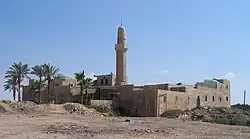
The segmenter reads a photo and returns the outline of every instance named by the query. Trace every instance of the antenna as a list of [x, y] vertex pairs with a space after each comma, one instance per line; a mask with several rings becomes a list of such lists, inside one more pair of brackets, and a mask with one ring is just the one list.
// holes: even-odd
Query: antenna
[[245, 104], [246, 94], [246, 90], [244, 90], [244, 106]]

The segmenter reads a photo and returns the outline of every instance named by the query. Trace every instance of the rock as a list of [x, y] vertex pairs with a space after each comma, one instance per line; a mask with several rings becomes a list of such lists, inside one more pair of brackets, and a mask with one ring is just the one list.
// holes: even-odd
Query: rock
[[8, 104], [12, 102], [9, 100], [2, 100], [2, 102]]
[[129, 119], [125, 119], [125, 122], [130, 122], [130, 120]]
[[150, 133], [150, 130], [149, 129], [145, 129], [145, 132]]

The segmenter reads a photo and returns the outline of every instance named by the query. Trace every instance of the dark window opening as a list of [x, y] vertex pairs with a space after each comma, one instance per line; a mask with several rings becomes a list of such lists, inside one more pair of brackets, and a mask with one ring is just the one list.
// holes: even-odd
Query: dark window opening
[[230, 98], [226, 97], [226, 101], [230, 100], [228, 99]]
[[213, 95], [212, 98], [213, 102], [215, 100]]
[[205, 101], [207, 101], [207, 96], [205, 96]]
[[165, 96], [164, 95], [164, 100], [162, 101], [166, 102], [167, 101], [167, 97]]
[[105, 79], [105, 84], [108, 84], [108, 79]]
[[197, 100], [197, 104], [196, 105], [198, 109], [200, 106], [200, 97], [198, 95]]
[[226, 89], [230, 88], [228, 87], [230, 86], [226, 85]]
[[222, 98], [220, 96], [219, 99], [220, 103], [222, 100]]
[[59, 86], [59, 84], [55, 84], [55, 86]]
[[101, 85], [103, 85], [103, 79], [101, 79]]

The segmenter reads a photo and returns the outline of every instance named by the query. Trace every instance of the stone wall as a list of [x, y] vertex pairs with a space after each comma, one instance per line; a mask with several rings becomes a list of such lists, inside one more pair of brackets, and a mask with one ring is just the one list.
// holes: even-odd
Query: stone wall
[[[159, 95], [159, 97], [161, 98], [157, 98], [161, 101], [158, 103], [165, 103], [164, 107], [160, 107], [161, 114], [165, 110], [186, 110], [188, 107], [188, 94], [184, 92], [178, 92], [166, 90], [158, 90], [158, 93], [160, 94], [164, 94], [163, 96]], [[164, 110], [162, 110], [163, 108]]]
[[170, 110], [183, 110], [192, 109], [196, 107], [229, 107], [231, 106], [230, 95], [230, 90], [225, 88], [224, 89], [218, 88], [220, 89], [215, 88], [201, 87], [201, 86], [197, 88], [189, 87], [185, 87], [186, 92], [182, 92], [166, 90], [162, 90], [158, 89], [158, 100], [157, 98], [158, 104], [158, 110], [159, 116], [163, 111]]
[[91, 105], [98, 106], [106, 106], [104, 107], [112, 108], [113, 101], [111, 100], [91, 100]]
[[54, 89], [56, 100], [55, 98], [56, 102], [54, 103], [60, 104], [68, 102], [71, 102], [72, 100], [72, 96], [70, 92], [70, 87], [68, 86], [58, 86], [60, 87], [55, 87], [55, 89]]
[[157, 94], [157, 90], [153, 88], [145, 86], [143, 89], [139, 88], [134, 88], [134, 86], [132, 85], [125, 85], [120, 88], [119, 87], [120, 95], [120, 107], [121, 107], [127, 110], [127, 112], [135, 116], [143, 116], [152, 117], [157, 116]]
[[[35, 93], [30, 91], [30, 87], [29, 86], [25, 86], [23, 87], [22, 96], [22, 101], [27, 101], [38, 102], [39, 98], [38, 100], [38, 93]], [[42, 104], [43, 103], [49, 102], [48, 101], [48, 93], [46, 91], [42, 90], [41, 89], [41, 93], [40, 95]]]

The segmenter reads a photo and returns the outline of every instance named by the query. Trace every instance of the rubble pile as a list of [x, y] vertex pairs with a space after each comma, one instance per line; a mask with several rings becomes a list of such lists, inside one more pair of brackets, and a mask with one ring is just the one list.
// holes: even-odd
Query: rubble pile
[[242, 109], [237, 106], [232, 106], [232, 108], [210, 108], [212, 107], [204, 108], [197, 108], [192, 110], [186, 113], [189, 115], [190, 120], [197, 121], [195, 120], [200, 120], [204, 122], [212, 122], [221, 124], [240, 125], [248, 125], [250, 121], [250, 111]]
[[63, 106], [67, 113], [75, 114], [79, 114], [87, 116], [101, 116], [101, 114], [94, 109], [92, 108], [87, 108], [83, 105], [78, 103], [67, 103], [63, 104]]
[[13, 102], [9, 104], [9, 106], [14, 112], [21, 113], [29, 114], [30, 113], [48, 112], [50, 111], [50, 106], [45, 104], [46, 105], [37, 105], [36, 103], [28, 101], [18, 102], [13, 101]]

